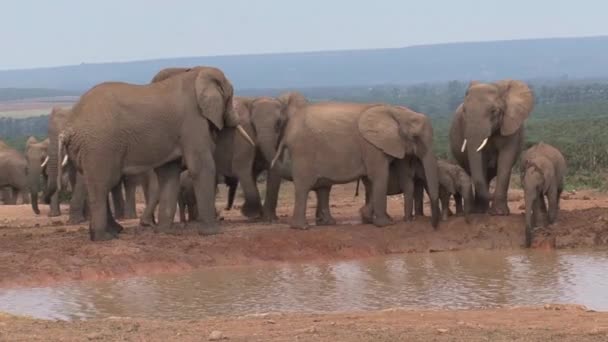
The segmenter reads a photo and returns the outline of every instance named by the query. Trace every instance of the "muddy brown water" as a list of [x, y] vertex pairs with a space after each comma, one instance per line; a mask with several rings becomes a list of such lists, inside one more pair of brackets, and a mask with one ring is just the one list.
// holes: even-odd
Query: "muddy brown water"
[[396, 307], [449, 309], [482, 308], [510, 305], [535, 305], [547, 303], [569, 303], [582, 304], [592, 309], [608, 311], [608, 251], [510, 251], [468, 251], [457, 252], [403, 255], [354, 261], [250, 267], [213, 268], [186, 274], [90, 282], [75, 282], [53, 287], [0, 290], [0, 311], [48, 319], [81, 319], [117, 316], [170, 319], [190, 319], [227, 315], [241, 315], [268, 312], [324, 312], [370, 310]]

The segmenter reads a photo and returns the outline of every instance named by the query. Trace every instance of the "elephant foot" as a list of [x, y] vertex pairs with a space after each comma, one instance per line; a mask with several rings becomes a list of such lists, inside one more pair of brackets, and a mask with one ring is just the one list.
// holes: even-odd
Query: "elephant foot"
[[118, 238], [118, 233], [116, 233], [109, 231], [104, 230], [102, 231], [94, 230], [90, 229], [89, 234], [90, 232], [90, 237], [91, 241], [107, 241]]
[[156, 222], [155, 224], [154, 219], [150, 220], [148, 219], [142, 219], [144, 218], [140, 219], [139, 225], [143, 227], [148, 227], [155, 226]]
[[258, 218], [262, 216], [263, 216], [263, 210], [262, 206], [258, 203], [257, 204], [253, 204], [246, 202], [245, 203], [241, 208], [241, 214], [248, 218]]
[[121, 233], [124, 229], [124, 227], [116, 222], [110, 222], [108, 225], [108, 231], [117, 235]]
[[61, 216], [61, 212], [51, 211], [50, 211], [47, 216], [50, 217], [57, 217]]
[[373, 224], [378, 227], [383, 227], [391, 225], [394, 223], [392, 219], [387, 215], [382, 215], [384, 216], [378, 216], [374, 217]]
[[41, 210], [37, 209], [32, 210], [34, 211], [35, 215], [40, 215], [40, 211]]
[[316, 218], [315, 222], [317, 226], [323, 226], [336, 225], [337, 221], [333, 218], [334, 217], [322, 215], [324, 216], [316, 217]]
[[373, 219], [371, 209], [366, 206], [362, 206], [359, 211], [361, 218], [363, 224], [371, 224], [373, 223]]
[[307, 230], [310, 228], [306, 221], [307, 220], [303, 220], [293, 219], [290, 225], [291, 230], [292, 229], [303, 230]]
[[206, 236], [215, 235], [220, 233], [220, 226], [214, 223], [212, 224], [205, 224], [198, 222], [197, 221], [198, 227], [197, 226], [198, 234], [202, 236]]
[[269, 213], [271, 214], [264, 214], [263, 216], [263, 220], [270, 223], [274, 223], [279, 221], [279, 220], [278, 216], [274, 213]]
[[447, 214], [442, 214], [441, 218], [443, 222], [444, 221], [447, 221], [449, 216], [451, 215]]
[[492, 206], [488, 211], [490, 215], [495, 216], [508, 216], [510, 213], [510, 211], [507, 204], [506, 203], [494, 202]]
[[67, 222], [68, 224], [72, 225], [76, 225], [88, 221], [82, 216], [70, 216]]

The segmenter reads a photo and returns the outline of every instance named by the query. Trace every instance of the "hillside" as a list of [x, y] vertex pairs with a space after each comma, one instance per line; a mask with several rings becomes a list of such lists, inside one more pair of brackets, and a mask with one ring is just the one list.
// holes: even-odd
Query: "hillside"
[[213, 65], [223, 69], [238, 89], [324, 87], [384, 84], [409, 84], [423, 82], [441, 82], [451, 80], [514, 78], [530, 79], [581, 78], [599, 78], [608, 76], [608, 37], [563, 38], [444, 44], [417, 46], [394, 49], [313, 52], [303, 53], [201, 57], [195, 57], [115, 63], [87, 64], [48, 68], [0, 71], [0, 87], [65, 89], [82, 91], [97, 83], [108, 80], [119, 80], [138, 83], [148, 82], [159, 69], [170, 66]]

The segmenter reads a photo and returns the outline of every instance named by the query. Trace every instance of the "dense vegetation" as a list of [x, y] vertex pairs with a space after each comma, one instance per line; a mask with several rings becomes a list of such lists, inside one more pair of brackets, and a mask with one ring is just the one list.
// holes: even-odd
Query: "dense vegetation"
[[175, 66], [212, 65], [223, 69], [239, 90], [251, 88], [299, 88], [320, 86], [329, 87], [344, 87], [390, 83], [401, 84], [411, 84], [423, 82], [445, 82], [453, 80], [517, 78], [538, 79], [565, 77], [573, 79], [608, 77], [608, 37], [588, 37], [582, 38], [543, 39], [425, 45], [391, 49], [339, 51], [230, 56], [194, 57], [114, 63], [87, 64], [37, 69], [0, 71], [0, 87], [32, 88], [37, 87], [83, 91], [98, 83], [109, 80], [147, 83], [157, 71], [164, 67]]
[[[542, 141], [555, 145], [562, 150], [569, 163], [569, 185], [574, 186], [584, 186], [603, 187], [605, 182], [603, 175], [608, 168], [608, 97], [608, 81], [556, 81], [552, 82], [531, 82], [536, 101], [535, 109], [526, 125], [527, 133], [527, 144]], [[404, 105], [432, 117], [436, 139], [435, 149], [438, 155], [448, 159], [448, 131], [453, 111], [462, 100], [468, 82], [451, 81], [446, 83], [430, 83], [407, 86], [388, 85], [365, 87], [329, 87], [300, 89], [306, 96], [314, 101], [331, 100], [366, 102], [383, 102]], [[47, 116], [22, 119], [0, 118], [0, 137], [19, 149], [23, 149], [25, 141], [29, 135], [44, 136], [47, 130]], [[285, 90], [252, 90], [241, 92], [241, 95], [276, 95]]]

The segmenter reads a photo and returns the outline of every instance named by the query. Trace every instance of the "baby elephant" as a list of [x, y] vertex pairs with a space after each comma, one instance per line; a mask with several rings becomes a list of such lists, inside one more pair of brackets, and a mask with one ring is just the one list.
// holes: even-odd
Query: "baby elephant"
[[[520, 171], [521, 183], [524, 190], [525, 200], [525, 218], [526, 222], [525, 239], [526, 247], [530, 247], [532, 240], [532, 231], [536, 226], [540, 218], [551, 224], [555, 222], [559, 208], [560, 197], [564, 186], [564, 179], [567, 169], [566, 161], [560, 151], [556, 148], [546, 143], [541, 142], [527, 149], [522, 156], [520, 164]], [[547, 196], [548, 204], [548, 214], [544, 197]]]
[[[450, 197], [454, 198], [456, 209], [456, 215], [465, 215], [465, 221], [469, 224], [473, 195], [473, 191], [472, 182], [470, 177], [463, 168], [453, 163], [443, 160], [438, 160], [439, 194], [441, 209], [442, 219], [446, 220], [452, 213], [449, 208]], [[414, 169], [415, 184], [414, 199], [415, 215], [423, 216], [423, 188], [426, 189], [424, 174], [421, 163], [416, 163]]]

